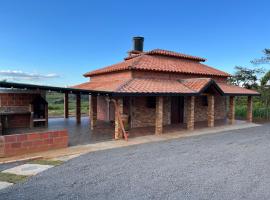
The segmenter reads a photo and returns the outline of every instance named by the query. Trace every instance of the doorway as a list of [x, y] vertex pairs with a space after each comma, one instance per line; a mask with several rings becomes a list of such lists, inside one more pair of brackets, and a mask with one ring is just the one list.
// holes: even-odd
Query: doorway
[[183, 123], [184, 113], [184, 97], [178, 96], [174, 96], [176, 97], [171, 97], [171, 124], [174, 124]]

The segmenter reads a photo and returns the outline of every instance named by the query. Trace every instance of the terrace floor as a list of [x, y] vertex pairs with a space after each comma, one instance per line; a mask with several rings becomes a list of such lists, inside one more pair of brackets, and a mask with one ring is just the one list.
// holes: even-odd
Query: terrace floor
[[[74, 117], [70, 117], [69, 119], [59, 118], [50, 118], [48, 127], [36, 127], [32, 129], [27, 128], [17, 129], [10, 129], [5, 132], [5, 134], [15, 134], [37, 132], [44, 132], [50, 130], [54, 130], [67, 129], [69, 134], [69, 146], [73, 146], [85, 144], [95, 143], [103, 141], [113, 140], [114, 136], [114, 126], [110, 122], [98, 121], [96, 128], [92, 131], [90, 130], [89, 121], [89, 117], [82, 117], [81, 124], [77, 124]], [[155, 127], [144, 127], [142, 128], [134, 128], [129, 131], [129, 138], [148, 135], [154, 135]], [[174, 124], [170, 125], [164, 126], [164, 134], [174, 132], [181, 132], [186, 133], [185, 124]], [[196, 122], [195, 125], [195, 129], [203, 128], [207, 127], [207, 122]], [[227, 120], [215, 120], [215, 126], [222, 126], [228, 124]], [[235, 124], [240, 124], [245, 123], [245, 121], [237, 120]]]

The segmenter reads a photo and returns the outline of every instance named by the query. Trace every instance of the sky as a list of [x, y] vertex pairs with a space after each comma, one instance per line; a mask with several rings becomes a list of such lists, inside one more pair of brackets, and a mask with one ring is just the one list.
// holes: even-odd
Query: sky
[[[69, 86], [88, 81], [83, 75], [84, 73], [122, 61], [132, 47], [132, 36], [145, 36], [144, 50], [149, 50], [157, 48], [165, 49], [202, 57], [207, 58], [206, 64], [230, 73], [234, 73], [234, 66], [241, 66], [254, 67], [249, 61], [263, 56], [262, 52], [263, 48], [270, 48], [269, 42], [270, 36], [270, 26], [269, 13], [270, 1], [256, 0], [170, 0], [163, 1], [141, 0], [132, 1], [122, 0], [0, 0], [0, 79], [6, 79], [10, 81], [61, 86]], [[264, 66], [269, 70], [270, 66]]]

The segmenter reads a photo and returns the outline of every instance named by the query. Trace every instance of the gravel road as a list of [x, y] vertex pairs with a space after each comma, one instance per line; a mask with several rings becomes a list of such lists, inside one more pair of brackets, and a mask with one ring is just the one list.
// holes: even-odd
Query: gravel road
[[62, 165], [48, 170], [31, 178], [27, 182], [15, 185], [0, 191], [0, 199], [28, 199], [49, 199], [115, 199], [119, 200], [146, 199], [228, 199], [270, 199], [270, 123], [259, 127], [219, 133], [163, 142], [146, 144], [136, 146], [89, 153], [69, 161]]

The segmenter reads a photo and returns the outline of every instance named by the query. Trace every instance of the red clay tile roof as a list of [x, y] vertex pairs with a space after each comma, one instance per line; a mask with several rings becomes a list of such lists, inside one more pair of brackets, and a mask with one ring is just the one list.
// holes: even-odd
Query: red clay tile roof
[[125, 60], [128, 60], [141, 55], [158, 55], [172, 57], [188, 59], [197, 61], [201, 61], [203, 62], [207, 60], [204, 58], [189, 55], [176, 52], [165, 50], [159, 49], [155, 49], [147, 52], [145, 52], [139, 53], [125, 58]]
[[190, 94], [197, 93], [191, 89], [187, 87], [177, 80], [162, 80], [158, 79], [138, 78], [133, 78], [133, 79], [117, 81], [113, 81], [99, 82], [98, 81], [88, 82], [78, 85], [72, 87], [79, 89], [82, 89], [98, 91], [104, 91], [120, 93], [171, 93]]
[[196, 92], [187, 87], [177, 80], [163, 80], [159, 79], [141, 78], [133, 78], [125, 84], [120, 88], [119, 87], [119, 92], [130, 93], [171, 93], [190, 94], [196, 93]]
[[73, 88], [89, 90], [100, 91], [116, 92], [121, 85], [125, 84], [127, 80], [115, 80], [111, 81], [101, 81], [103, 82], [95, 81], [91, 81], [77, 85], [73, 86]]
[[197, 92], [199, 92], [208, 84], [213, 80], [210, 78], [192, 78], [190, 79], [182, 79], [181, 82], [186, 86]]
[[[227, 77], [231, 75], [229, 74], [198, 62], [202, 60], [202, 58], [195, 57], [186, 55], [184, 56], [181, 54], [173, 52], [162, 50], [154, 50], [149, 52], [136, 55], [132, 58], [116, 64], [84, 74], [85, 77], [101, 74], [125, 70], [141, 70], [163, 72], [169, 72], [189, 74], [195, 74], [217, 76]], [[159, 54], [155, 53], [159, 51]]]
[[90, 90], [100, 92], [112, 92], [116, 93], [149, 94], [153, 93], [157, 94], [159, 93], [163, 94], [168, 93], [183, 94], [198, 95], [202, 93], [205, 88], [211, 84], [215, 84], [220, 90], [222, 95], [259, 95], [259, 93], [255, 91], [242, 88], [237, 86], [229, 85], [225, 83], [217, 83], [209, 78], [197, 78], [177, 80], [158, 79], [148, 78], [132, 78], [134, 79], [124, 80], [102, 81], [104, 82], [95, 81], [89, 82], [74, 86], [74, 88], [81, 89]]
[[235, 95], [233, 94], [238, 95], [260, 95], [260, 93], [254, 90], [252, 90], [241, 87], [233, 85], [231, 85], [224, 83], [218, 83], [219, 86], [225, 94], [230, 95]]

